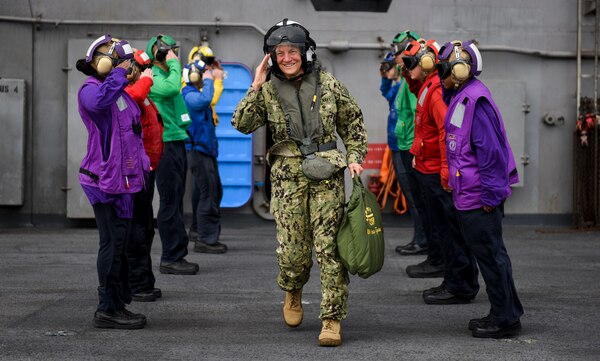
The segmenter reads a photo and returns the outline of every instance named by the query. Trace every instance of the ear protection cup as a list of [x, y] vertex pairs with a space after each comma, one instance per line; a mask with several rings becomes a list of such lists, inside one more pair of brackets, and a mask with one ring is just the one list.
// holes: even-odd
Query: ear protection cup
[[195, 66], [193, 66], [189, 74], [189, 79], [191, 83], [196, 83], [201, 79], [201, 75], [200, 73]]
[[203, 74], [206, 69], [206, 65], [203, 61], [199, 60], [186, 65], [182, 68], [182, 76], [184, 83], [188, 83], [196, 85], [200, 84]]
[[428, 73], [435, 71], [439, 50], [439, 46], [435, 40], [418, 39], [408, 43], [404, 51], [403, 61], [407, 69], [411, 69], [418, 65], [424, 73]]
[[457, 62], [459, 63], [454, 64], [452, 68], [452, 75], [457, 81], [462, 82], [468, 79], [468, 78], [470, 74], [470, 65], [464, 62]]
[[428, 52], [421, 56], [421, 57], [419, 61], [419, 65], [421, 68], [423, 72], [427, 72], [427, 73], [431, 72], [436, 69], [435, 68], [436, 61], [435, 60], [435, 55]]
[[307, 61], [314, 61], [315, 54], [314, 49], [311, 45], [307, 50], [306, 53], [306, 57]]
[[96, 67], [96, 71], [97, 71], [99, 75], [107, 75], [113, 68], [113, 62], [111, 58], [107, 56], [101, 56], [97, 61]]
[[455, 63], [452, 67], [452, 76], [456, 82], [461, 83], [467, 80], [471, 74], [471, 67], [463, 57], [461, 57], [459, 47], [455, 45], [454, 49]]

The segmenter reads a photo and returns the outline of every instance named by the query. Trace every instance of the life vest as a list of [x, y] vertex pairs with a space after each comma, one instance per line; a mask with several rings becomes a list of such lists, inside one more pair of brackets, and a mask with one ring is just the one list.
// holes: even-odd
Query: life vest
[[467, 210], [480, 208], [484, 205], [481, 200], [482, 187], [476, 155], [471, 145], [471, 134], [476, 104], [479, 98], [486, 98], [493, 108], [501, 130], [501, 141], [508, 152], [506, 174], [509, 179], [499, 181], [498, 186], [502, 187], [501, 192], [504, 199], [508, 197], [511, 193], [510, 185], [514, 184], [519, 181], [513, 154], [507, 139], [505, 128], [499, 111], [487, 87], [477, 79], [473, 79], [465, 84], [451, 100], [445, 120], [446, 138], [446, 150], [449, 172], [449, 185], [452, 189], [453, 198], [456, 208], [460, 210]]
[[289, 138], [297, 143], [300, 151], [304, 158], [302, 162], [302, 172], [309, 180], [318, 181], [328, 179], [338, 171], [337, 167], [327, 159], [314, 154], [316, 153], [336, 149], [336, 141], [321, 144], [324, 134], [324, 130], [320, 115], [321, 88], [317, 73], [312, 72], [303, 76], [299, 87], [296, 81], [281, 80], [275, 76], [272, 80], [274, 89], [279, 102], [285, 113], [285, 119], [287, 131]]
[[426, 174], [445, 173], [445, 156], [440, 148], [440, 137], [444, 130], [439, 128], [432, 116], [432, 99], [435, 93], [439, 93], [440, 101], [442, 104], [441, 95], [441, 86], [439, 78], [437, 74], [432, 74], [426, 80], [419, 93], [417, 100], [417, 105], [414, 129], [414, 140], [410, 152], [415, 156], [415, 168], [422, 173]]
[[302, 153], [306, 155], [307, 151], [303, 146], [309, 147], [312, 144], [317, 144], [324, 134], [323, 127], [320, 116], [320, 112], [321, 88], [317, 77], [318, 73], [313, 72], [303, 77], [299, 89], [295, 81], [280, 80], [274, 76], [271, 80], [280, 104], [285, 113], [285, 118], [288, 136], [298, 144]]
[[[87, 152], [81, 163], [79, 178], [80, 184], [98, 187], [101, 191], [111, 194], [136, 193], [142, 189], [145, 181], [144, 172], [149, 172], [149, 160], [145, 153], [141, 136], [140, 111], [136, 103], [124, 90], [121, 95], [111, 107], [111, 128], [109, 153], [103, 156], [100, 131], [86, 110], [79, 104], [79, 110], [82, 120], [88, 131], [88, 137]], [[84, 84], [95, 84], [100, 85], [103, 83], [94, 77], [89, 77]], [[138, 134], [134, 133], [134, 128], [139, 130]]]

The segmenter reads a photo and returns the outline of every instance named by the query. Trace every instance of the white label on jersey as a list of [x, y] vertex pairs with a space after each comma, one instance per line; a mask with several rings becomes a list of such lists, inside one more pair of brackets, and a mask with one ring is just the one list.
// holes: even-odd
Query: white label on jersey
[[423, 91], [418, 101], [420, 106], [423, 106], [426, 96], [428, 92], [428, 87], [426, 87]]
[[182, 74], [183, 79], [185, 83], [189, 83], [190, 82], [189, 77], [189, 70], [188, 68], [184, 68]]
[[190, 120], [189, 114], [185, 113], [181, 115], [181, 121], [184, 123], [191, 121]]
[[146, 98], [143, 103], [144, 103], [145, 106], [149, 106], [150, 104], [149, 100], [150, 99]]
[[116, 102], [118, 107], [119, 111], [122, 111], [126, 109], [127, 107], [127, 105], [125, 101], [121, 95]]
[[450, 123], [458, 128], [461, 128], [463, 122], [465, 110], [465, 105], [461, 103], [459, 103], [455, 108], [452, 115]]

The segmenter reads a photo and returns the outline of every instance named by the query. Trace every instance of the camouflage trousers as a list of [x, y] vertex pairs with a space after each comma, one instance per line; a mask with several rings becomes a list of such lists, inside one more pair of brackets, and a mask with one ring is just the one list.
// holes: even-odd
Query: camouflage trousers
[[344, 199], [344, 183], [343, 172], [336, 173], [331, 179], [319, 182], [311, 181], [300, 173], [290, 177], [290, 173], [283, 171], [288, 176], [278, 177], [282, 169], [274, 168], [271, 175], [272, 188], [271, 209], [276, 222], [278, 246], [276, 255], [280, 270], [278, 281], [280, 288], [288, 292], [302, 288], [309, 279], [312, 263], [312, 249], [314, 248], [320, 271], [320, 279], [322, 296], [319, 319], [329, 319], [344, 320], [347, 314], [348, 274], [340, 260], [337, 251], [336, 237], [343, 212]]

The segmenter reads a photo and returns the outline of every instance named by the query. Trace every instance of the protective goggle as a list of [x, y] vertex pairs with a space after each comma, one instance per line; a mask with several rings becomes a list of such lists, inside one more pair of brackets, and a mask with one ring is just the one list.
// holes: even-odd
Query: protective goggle
[[436, 64], [436, 68], [439, 76], [442, 80], [447, 78], [447, 77], [451, 75], [453, 66], [458, 63], [462, 63], [467, 64], [472, 66], [473, 64], [463, 59], [458, 59], [460, 60], [455, 60], [451, 62], [440, 62]]
[[269, 36], [266, 42], [266, 46], [270, 47], [284, 43], [300, 44], [304, 45], [307, 40], [307, 36], [305, 32], [300, 28], [296, 26], [285, 26], [273, 31]]
[[404, 50], [406, 46], [407, 42], [402, 42], [404, 43], [392, 43], [390, 46], [390, 48], [391, 52], [395, 55], [397, 55], [404, 51]]
[[213, 56], [201, 56], [199, 60], [205, 61], [204, 62], [208, 65], [212, 65], [215, 61], [215, 57]]
[[452, 64], [448, 62], [440, 62], [436, 64], [436, 68], [439, 76], [441, 80], [445, 79], [451, 74]]
[[168, 52], [168, 50], [173, 50], [174, 54], [178, 56], [179, 56], [179, 46], [177, 45], [169, 45], [165, 42], [163, 41], [161, 36], [159, 36], [156, 43], [158, 52], [159, 51], [163, 51]]
[[418, 65], [420, 60], [420, 56], [406, 56], [402, 57], [402, 60], [406, 69], [408, 70], [412, 70], [413, 69]]
[[386, 72], [393, 68], [395, 64], [394, 63], [386, 62], [382, 62], [381, 65], [381, 71]]
[[412, 31], [405, 31], [397, 34], [394, 38], [392, 43], [390, 47], [391, 47], [392, 52], [396, 55], [404, 50], [408, 42], [412, 40], [416, 40], [420, 38], [418, 34]]

